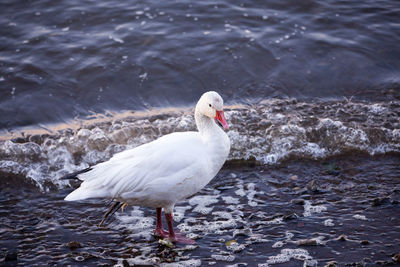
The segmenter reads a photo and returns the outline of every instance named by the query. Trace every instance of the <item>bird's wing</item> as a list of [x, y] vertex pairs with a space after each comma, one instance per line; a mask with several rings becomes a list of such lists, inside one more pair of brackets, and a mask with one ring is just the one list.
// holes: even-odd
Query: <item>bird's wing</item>
[[84, 181], [79, 189], [82, 195], [80, 199], [95, 197], [118, 197], [127, 192], [139, 192], [150, 186], [158, 186], [175, 184], [181, 181], [179, 179], [191, 178], [203, 170], [207, 169], [208, 164], [205, 146], [197, 132], [185, 132], [183, 133], [175, 133], [164, 136], [154, 141], [126, 151], [119, 153], [112, 157], [109, 161], [95, 165], [91, 171], [79, 175], [78, 178]]

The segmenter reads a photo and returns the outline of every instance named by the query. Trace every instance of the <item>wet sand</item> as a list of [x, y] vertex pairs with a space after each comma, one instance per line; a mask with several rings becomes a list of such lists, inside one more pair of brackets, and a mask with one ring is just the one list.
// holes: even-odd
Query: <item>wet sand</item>
[[115, 265], [122, 266], [143, 266], [178, 264], [173, 266], [223, 266], [234, 264], [241, 266], [302, 266], [305, 262], [310, 266], [323, 266], [334, 261], [339, 266], [374, 266], [378, 264], [393, 264], [400, 250], [400, 170], [398, 153], [373, 157], [366, 155], [348, 155], [320, 160], [297, 160], [287, 161], [275, 166], [228, 163], [219, 174], [207, 187], [187, 201], [177, 204], [175, 211], [175, 224], [180, 231], [197, 240], [195, 246], [178, 245], [171, 248], [162, 244], [151, 235], [155, 224], [155, 211], [147, 208], [126, 207], [123, 214], [119, 211], [108, 225], [97, 227], [107, 207], [108, 201], [96, 200], [74, 203], [66, 202], [62, 200], [72, 188], [42, 193], [33, 186], [14, 186], [20, 181], [16, 178], [0, 190], [0, 264], [5, 266], [26, 265], [52, 265], [99, 266]]

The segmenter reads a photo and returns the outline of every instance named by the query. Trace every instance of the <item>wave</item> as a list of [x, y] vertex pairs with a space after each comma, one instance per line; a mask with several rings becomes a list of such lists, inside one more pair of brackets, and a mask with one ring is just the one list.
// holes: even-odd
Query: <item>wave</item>
[[[400, 102], [396, 101], [373, 103], [344, 100], [316, 100], [307, 102], [294, 99], [268, 99], [252, 105], [236, 105], [227, 107], [225, 114], [231, 129], [228, 133], [232, 144], [228, 164], [259, 164], [264, 165], [279, 164], [288, 159], [322, 159], [347, 153], [367, 153], [371, 155], [400, 152]], [[139, 113], [126, 113], [102, 115], [86, 121], [76, 121], [68, 124], [49, 126], [33, 129], [26, 129], [2, 135], [0, 143], [0, 184], [16, 178], [24, 179], [47, 191], [54, 187], [63, 188], [70, 183], [57, 179], [66, 174], [106, 160], [116, 153], [153, 140], [171, 132], [196, 130], [191, 108], [159, 110]]]

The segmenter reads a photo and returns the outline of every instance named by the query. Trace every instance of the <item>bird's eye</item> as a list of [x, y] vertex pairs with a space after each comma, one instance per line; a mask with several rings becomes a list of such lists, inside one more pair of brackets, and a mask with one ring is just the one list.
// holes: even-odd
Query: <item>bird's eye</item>
[[210, 107], [213, 105], [209, 104], [209, 108]]

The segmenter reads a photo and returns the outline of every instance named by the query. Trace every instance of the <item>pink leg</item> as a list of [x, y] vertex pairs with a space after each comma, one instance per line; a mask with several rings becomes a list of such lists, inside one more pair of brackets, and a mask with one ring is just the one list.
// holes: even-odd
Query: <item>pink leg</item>
[[154, 231], [154, 235], [159, 236], [165, 238], [167, 238], [169, 233], [163, 229], [162, 218], [161, 216], [162, 208], [156, 208], [157, 217], [156, 222], [156, 227]]
[[186, 237], [183, 235], [179, 233], [175, 233], [173, 229], [173, 218], [172, 214], [167, 214], [166, 212], [165, 216], [168, 226], [169, 233], [169, 237], [168, 238], [173, 242], [184, 244], [195, 244], [195, 241], [191, 239]]

